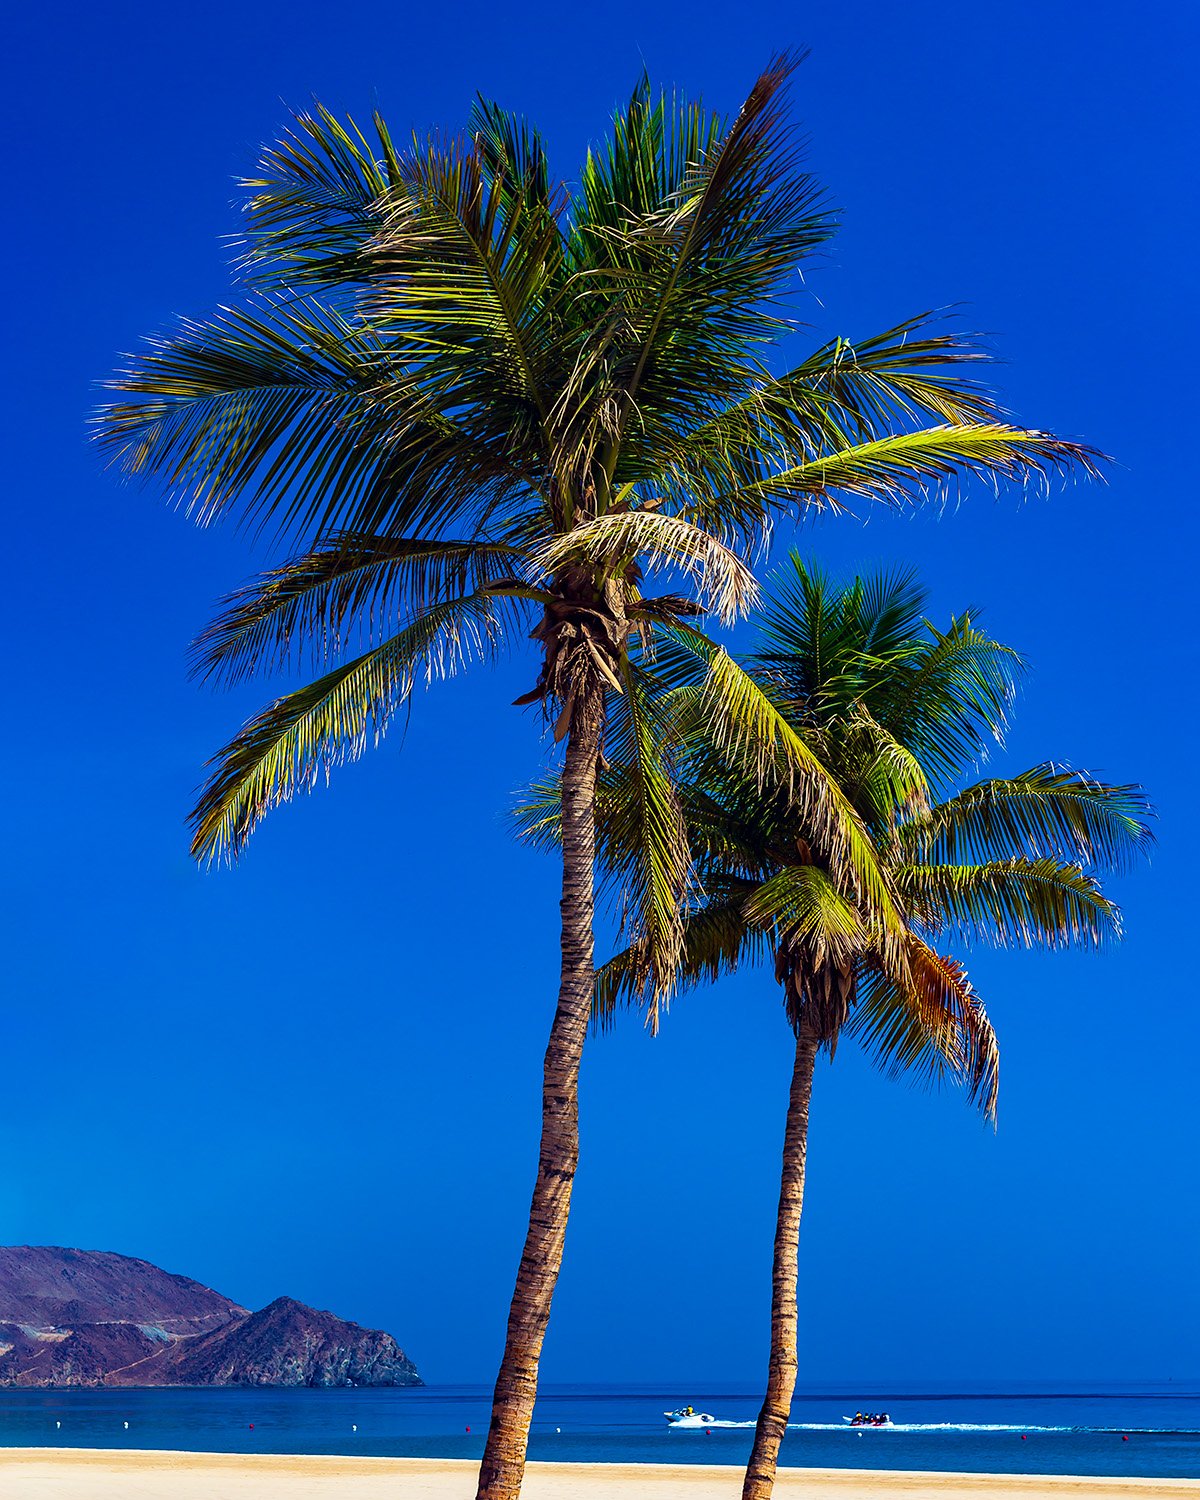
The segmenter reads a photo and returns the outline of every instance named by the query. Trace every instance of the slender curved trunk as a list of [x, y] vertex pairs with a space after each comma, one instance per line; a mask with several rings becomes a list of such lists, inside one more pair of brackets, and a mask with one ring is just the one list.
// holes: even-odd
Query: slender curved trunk
[[516, 1500], [522, 1485], [529, 1429], [536, 1395], [539, 1359], [561, 1261], [578, 1153], [578, 1076], [591, 1010], [594, 982], [594, 806], [598, 756], [604, 715], [603, 692], [599, 690], [586, 702], [576, 703], [566, 747], [562, 786], [562, 824], [561, 975], [557, 1007], [544, 1060], [541, 1145], [527, 1233], [510, 1309], [504, 1355], [495, 1386], [489, 1430], [478, 1482], [477, 1500]]
[[802, 1021], [797, 1037], [784, 1144], [781, 1184], [773, 1257], [770, 1359], [766, 1394], [757, 1422], [753, 1446], [743, 1485], [743, 1500], [768, 1500], [772, 1493], [779, 1450], [787, 1426], [797, 1373], [797, 1289], [799, 1233], [804, 1194], [809, 1110], [816, 1052], [819, 1043]]

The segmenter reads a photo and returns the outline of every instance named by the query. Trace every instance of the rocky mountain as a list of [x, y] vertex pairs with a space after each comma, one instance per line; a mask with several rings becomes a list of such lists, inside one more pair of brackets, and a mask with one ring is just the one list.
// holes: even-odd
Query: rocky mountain
[[220, 1384], [297, 1386], [398, 1385], [421, 1384], [414, 1366], [406, 1359], [389, 1334], [361, 1328], [283, 1296], [263, 1310], [196, 1339], [174, 1344], [175, 1383], [194, 1385]]
[[410, 1386], [423, 1384], [414, 1366], [392, 1338], [283, 1296], [254, 1314], [194, 1280], [165, 1272], [145, 1261], [110, 1253], [50, 1247], [0, 1247], [0, 1385], [45, 1386], [165, 1385]]
[[248, 1314], [246, 1309], [191, 1279], [167, 1273], [145, 1261], [115, 1254], [48, 1247], [0, 1247], [0, 1319], [41, 1329], [113, 1321], [154, 1324], [171, 1334], [204, 1333]]

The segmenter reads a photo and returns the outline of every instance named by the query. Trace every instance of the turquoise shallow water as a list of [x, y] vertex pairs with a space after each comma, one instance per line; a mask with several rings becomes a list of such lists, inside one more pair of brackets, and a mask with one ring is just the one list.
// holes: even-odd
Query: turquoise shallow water
[[[1005, 1390], [840, 1388], [798, 1390], [781, 1460], [788, 1465], [840, 1467], [1180, 1477], [1200, 1477], [1200, 1381], [1111, 1387], [1065, 1386], [1057, 1392], [1014, 1385]], [[0, 1445], [169, 1449], [244, 1452], [479, 1457], [487, 1422], [490, 1392], [483, 1386], [447, 1386], [410, 1390], [246, 1390], [0, 1391]], [[750, 1426], [719, 1426], [707, 1431], [668, 1431], [662, 1412], [687, 1402], [729, 1424], [753, 1423], [758, 1400], [744, 1389], [651, 1386], [602, 1389], [550, 1386], [539, 1401], [531, 1437], [531, 1457], [568, 1461], [741, 1463], [750, 1449]], [[859, 1408], [891, 1412], [896, 1429], [861, 1432], [845, 1427], [840, 1417]]]

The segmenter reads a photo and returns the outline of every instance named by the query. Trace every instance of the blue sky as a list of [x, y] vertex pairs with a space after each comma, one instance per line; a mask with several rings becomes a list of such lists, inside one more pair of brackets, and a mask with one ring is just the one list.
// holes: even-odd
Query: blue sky
[[[233, 178], [310, 95], [364, 117], [378, 103], [396, 131], [463, 122], [477, 88], [538, 120], [567, 176], [641, 70], [732, 109], [773, 49], [810, 44], [795, 103], [845, 227], [809, 286], [814, 334], [864, 337], [925, 309], [960, 303], [965, 324], [994, 333], [1004, 400], [1028, 423], [1087, 438], [1117, 456], [1107, 485], [1072, 486], [1043, 499], [971, 490], [947, 513], [806, 526], [799, 543], [831, 568], [918, 563], [941, 615], [970, 602], [1035, 665], [1002, 766], [1053, 757], [1147, 784], [1162, 814], [1154, 864], [1119, 885], [1129, 940], [1107, 959], [983, 953], [971, 963], [1005, 1047], [1000, 1128], [994, 1136], [952, 1095], [918, 1095], [878, 1078], [846, 1047], [817, 1077], [803, 1250], [802, 1379], [1194, 1376], [1200, 1316], [1194, 1069], [1200, 1038], [1191, 965], [1195, 876], [1193, 637], [1195, 316], [1188, 81], [1198, 36], [1191, 8], [1151, 3], [1129, 14], [1064, 4], [697, 7], [361, 4], [344, 10], [254, 1], [181, 8], [121, 3], [64, 15], [31, 6], [14, 22], [8, 200], [17, 211], [0, 247], [8, 298], [6, 623], [4, 1088], [0, 1093], [0, 1240], [120, 1249], [197, 1277], [254, 1306], [283, 1291], [395, 1333], [433, 1381], [489, 1379], [497, 1361], [534, 1161], [538, 1074], [556, 974], [556, 871], [510, 840], [505, 809], [547, 755], [536, 717], [507, 707], [534, 675], [529, 658], [418, 700], [408, 731], [268, 823], [238, 870], [201, 873], [188, 863], [183, 819], [203, 763], [261, 694], [214, 695], [186, 681], [183, 652], [216, 598], [264, 561], [230, 532], [207, 532], [101, 471], [84, 431], [95, 383], [141, 335], [231, 296], [222, 238], [236, 227]], [[770, 1242], [790, 1045], [772, 981], [750, 974], [679, 1003], [656, 1042], [633, 1024], [593, 1047], [584, 1066], [584, 1163], [543, 1375], [550, 1380], [758, 1380], [765, 1348]]]

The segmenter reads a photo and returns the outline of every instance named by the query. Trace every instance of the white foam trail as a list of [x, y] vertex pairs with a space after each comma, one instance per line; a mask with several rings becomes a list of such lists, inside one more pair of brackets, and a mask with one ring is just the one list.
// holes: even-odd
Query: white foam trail
[[[788, 1424], [788, 1430], [859, 1432], [1003, 1432], [1023, 1433], [1040, 1432], [1115, 1431], [1120, 1429], [1095, 1429], [1066, 1426], [1048, 1426], [1033, 1424], [938, 1423], [910, 1423], [896, 1422], [886, 1425], [875, 1426], [868, 1424], [855, 1425], [844, 1422], [793, 1422]], [[715, 1429], [736, 1429], [755, 1428], [755, 1420], [741, 1421], [715, 1419], [703, 1424], [671, 1424], [669, 1430], [683, 1430], [700, 1431]]]
[[[1068, 1433], [1106, 1435], [1120, 1434], [1157, 1435], [1196, 1435], [1192, 1429], [1120, 1427], [1097, 1427], [1074, 1425], [1014, 1424], [952, 1422], [932, 1423], [896, 1422], [886, 1425], [854, 1424], [843, 1422], [793, 1422], [788, 1424], [788, 1430], [858, 1433], [865, 1432], [952, 1433]], [[740, 1421], [714, 1419], [706, 1423], [671, 1423], [667, 1430], [704, 1431], [712, 1430], [751, 1429], [757, 1425], [755, 1420]]]
[[859, 1432], [867, 1431], [898, 1432], [1064, 1432], [1083, 1430], [1070, 1426], [1045, 1426], [1033, 1424], [943, 1423], [920, 1423], [894, 1422], [884, 1425], [842, 1423], [788, 1423], [788, 1429]]
[[706, 1422], [692, 1419], [686, 1419], [668, 1424], [668, 1431], [704, 1431], [716, 1428], [725, 1429], [753, 1428], [757, 1425], [755, 1420], [737, 1421], [718, 1419], [713, 1419]]

